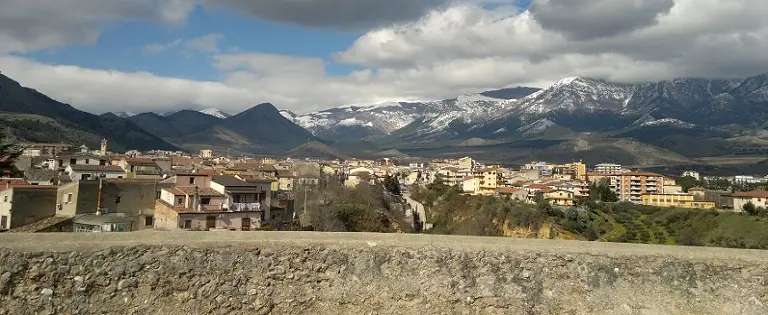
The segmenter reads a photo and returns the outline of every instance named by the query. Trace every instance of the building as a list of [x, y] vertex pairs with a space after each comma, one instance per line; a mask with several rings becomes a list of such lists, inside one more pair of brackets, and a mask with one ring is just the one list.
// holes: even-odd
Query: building
[[768, 207], [768, 191], [758, 190], [753, 191], [745, 192], [738, 192], [731, 195], [733, 202], [733, 207], [734, 211], [738, 212], [742, 212], [745, 205], [751, 203], [756, 207], [761, 207], [765, 208]]
[[30, 168], [24, 171], [24, 179], [28, 184], [33, 185], [56, 185], [58, 177], [58, 172], [54, 170], [46, 169], [34, 168]]
[[264, 219], [269, 218], [269, 213], [271, 202], [271, 180], [255, 181], [247, 181], [228, 175], [221, 175], [217, 176], [212, 176], [211, 188], [225, 195], [227, 199], [224, 208], [236, 211], [243, 211], [264, 212], [265, 214], [260, 221], [264, 221]]
[[462, 179], [461, 184], [462, 192], [466, 194], [470, 194], [474, 195], [479, 193], [480, 189], [480, 183], [479, 185], [480, 180], [479, 178], [472, 176], [467, 176]]
[[213, 150], [209, 149], [202, 149], [204, 150], [200, 150], [200, 157], [203, 158], [213, 158]]
[[564, 165], [566, 173], [573, 176], [573, 179], [582, 180], [586, 180], [587, 169], [586, 164], [585, 164], [581, 162], [575, 162], [571, 163], [568, 163]]
[[125, 178], [162, 178], [163, 172], [161, 168], [150, 158], [133, 158], [127, 157], [122, 159], [118, 162], [118, 166], [122, 167], [125, 172]]
[[484, 195], [490, 195], [495, 193], [496, 188], [498, 188], [499, 175], [496, 168], [486, 168], [484, 169], [479, 169], [474, 172], [474, 178], [478, 179], [478, 189], [477, 193]]
[[663, 207], [691, 208], [702, 209], [715, 209], [716, 205], [715, 202], [709, 201], [698, 201], [693, 194], [668, 194], [665, 193], [661, 194], [642, 194], [642, 205], [648, 206]]
[[459, 159], [457, 163], [458, 168], [468, 170], [471, 172], [475, 170], [476, 164], [475, 160], [474, 160], [470, 157], [465, 157], [460, 159]]
[[552, 174], [553, 167], [547, 163], [545, 162], [539, 161], [537, 162], [531, 162], [526, 164], [522, 166], [521, 170], [534, 170], [538, 172], [537, 176], [547, 176]]
[[518, 201], [527, 201], [528, 193], [523, 188], [502, 187], [495, 190], [496, 195], [503, 196], [508, 196], [510, 199]]
[[15, 186], [8, 186], [0, 192], [0, 230], [5, 230], [18, 227], [38, 221], [55, 215], [56, 193], [57, 186], [35, 185], [17, 185]]
[[571, 206], [575, 205], [575, 196], [572, 191], [559, 189], [552, 190], [546, 189], [548, 190], [542, 190], [544, 199], [550, 204], [560, 206]]
[[67, 174], [71, 181], [88, 180], [96, 179], [100, 177], [105, 178], [124, 178], [126, 174], [123, 168], [119, 166], [105, 165], [74, 164], [73, 164], [69, 164], [65, 169], [64, 173]]
[[279, 191], [292, 191], [294, 187], [295, 181], [295, 177], [292, 171], [286, 170], [277, 170], [278, 188]]
[[122, 214], [105, 214], [97, 213], [95, 214], [91, 214], [81, 215], [73, 219], [73, 232], [78, 233], [110, 232], [129, 232], [135, 230], [135, 226], [131, 218]]
[[[58, 187], [56, 202], [57, 215], [79, 218], [88, 215], [92, 215], [98, 212], [102, 215], [114, 215], [121, 216], [121, 218], [113, 218], [106, 221], [120, 221], [131, 222], [131, 230], [138, 230], [152, 228], [154, 223], [155, 202], [160, 196], [161, 189], [173, 187], [174, 183], [157, 179], [104, 179], [99, 190], [99, 180], [91, 180], [79, 181], [65, 184]], [[97, 222], [96, 218], [89, 222]], [[95, 224], [91, 230], [96, 230]]]
[[654, 194], [663, 193], [664, 189], [664, 177], [659, 174], [647, 172], [626, 172], [618, 175], [611, 176], [610, 187], [613, 188], [619, 200], [626, 201], [630, 201], [638, 204], [642, 203], [642, 194]]
[[347, 187], [353, 188], [362, 183], [367, 183], [371, 185], [375, 184], [375, 178], [374, 171], [368, 168], [362, 167], [358, 167], [350, 170], [350, 172], [347, 178], [343, 184]]
[[700, 180], [700, 175], [698, 172], [694, 171], [685, 171], [684, 173], [683, 171], [682, 177], [691, 177], [697, 179], [695, 180]]
[[100, 149], [99, 154], [102, 156], [106, 156], [108, 152], [108, 142], [106, 138], [103, 138], [100, 144]]
[[596, 173], [609, 174], [618, 174], [624, 172], [625, 170], [622, 166], [622, 165], [610, 163], [600, 163], [602, 164], [597, 164], [594, 169], [595, 174]]
[[[181, 174], [174, 177], [175, 187], [161, 189], [161, 194], [155, 205], [155, 228], [174, 230], [178, 229], [191, 230], [234, 230], [247, 231], [261, 228], [261, 223], [267, 218], [264, 210], [268, 210], [266, 184], [257, 186], [233, 177], [220, 177], [218, 183], [206, 175], [194, 174]], [[252, 204], [251, 200], [261, 200], [258, 206]]]
[[461, 185], [465, 177], [474, 175], [470, 168], [463, 168], [451, 166], [447, 166], [439, 169], [436, 174], [435, 179], [439, 176], [442, 179], [443, 183], [449, 186], [454, 186]]

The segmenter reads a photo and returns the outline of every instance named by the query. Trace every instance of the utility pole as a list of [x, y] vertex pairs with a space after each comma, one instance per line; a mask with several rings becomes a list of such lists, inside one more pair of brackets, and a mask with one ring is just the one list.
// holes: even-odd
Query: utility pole
[[97, 207], [96, 214], [99, 215], [101, 214], [102, 210], [101, 203], [102, 195], [103, 179], [103, 178], [100, 173], [98, 176], [99, 181], [97, 199]]

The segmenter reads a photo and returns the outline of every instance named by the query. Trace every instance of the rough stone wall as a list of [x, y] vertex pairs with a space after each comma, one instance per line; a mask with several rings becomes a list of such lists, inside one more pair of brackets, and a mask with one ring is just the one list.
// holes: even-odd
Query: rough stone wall
[[517, 240], [490, 238], [332, 233], [228, 232], [137, 232], [94, 235], [57, 234], [26, 236], [0, 235], [0, 300], [0, 314], [435, 314], [767, 314], [768, 292], [768, 254], [757, 251], [571, 242]]

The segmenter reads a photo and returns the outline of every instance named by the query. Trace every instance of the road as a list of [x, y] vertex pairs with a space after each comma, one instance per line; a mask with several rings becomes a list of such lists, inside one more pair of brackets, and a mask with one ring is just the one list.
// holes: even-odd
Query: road
[[427, 223], [427, 219], [425, 210], [423, 205], [410, 197], [410, 194], [404, 192], [403, 197], [408, 204], [411, 212], [416, 212], [422, 225], [421, 227], [423, 231], [429, 229], [433, 226], [431, 223]]

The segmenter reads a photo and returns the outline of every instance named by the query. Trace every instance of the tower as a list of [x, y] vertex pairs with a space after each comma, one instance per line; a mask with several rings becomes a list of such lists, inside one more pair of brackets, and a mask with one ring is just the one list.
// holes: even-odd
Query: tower
[[102, 156], [106, 156], [107, 152], [107, 140], [105, 137], [103, 140], [102, 138], [100, 149], [100, 155]]

